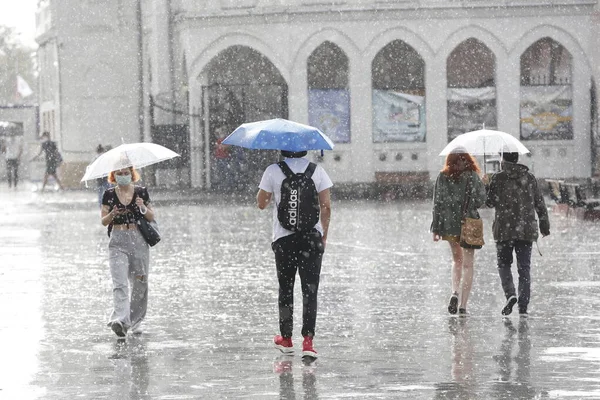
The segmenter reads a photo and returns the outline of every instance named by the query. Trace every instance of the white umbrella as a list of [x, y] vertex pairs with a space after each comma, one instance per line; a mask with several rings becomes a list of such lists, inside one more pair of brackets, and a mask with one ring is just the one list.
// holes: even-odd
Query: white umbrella
[[100, 178], [108, 175], [113, 171], [129, 167], [141, 168], [180, 156], [176, 152], [157, 144], [144, 142], [144, 143], [123, 144], [102, 154], [86, 167], [86, 171], [81, 181], [85, 181]]
[[516, 152], [520, 154], [526, 154], [530, 151], [517, 139], [513, 136], [504, 132], [493, 130], [482, 129], [475, 131], [469, 132], [459, 135], [446, 146], [439, 155], [444, 156], [454, 152], [458, 149], [460, 151], [465, 151], [473, 155], [496, 155], [509, 152]]

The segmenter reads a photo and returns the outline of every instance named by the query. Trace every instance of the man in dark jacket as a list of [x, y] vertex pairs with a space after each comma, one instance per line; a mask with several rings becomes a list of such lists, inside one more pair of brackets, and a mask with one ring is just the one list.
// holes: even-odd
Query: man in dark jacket
[[[518, 153], [503, 153], [502, 171], [492, 176], [488, 192], [486, 205], [495, 209], [495, 218], [493, 224], [493, 234], [496, 245], [498, 269], [502, 285], [507, 301], [502, 310], [502, 315], [510, 315], [514, 305], [518, 302], [519, 311], [520, 315], [526, 317], [530, 296], [530, 271], [532, 244], [538, 237], [538, 222], [536, 218], [536, 213], [539, 220], [539, 229], [543, 237], [550, 234], [550, 226], [546, 206], [535, 177], [526, 166], [518, 163]], [[519, 279], [518, 300], [516, 294], [511, 269], [513, 258], [513, 249], [516, 255]]]

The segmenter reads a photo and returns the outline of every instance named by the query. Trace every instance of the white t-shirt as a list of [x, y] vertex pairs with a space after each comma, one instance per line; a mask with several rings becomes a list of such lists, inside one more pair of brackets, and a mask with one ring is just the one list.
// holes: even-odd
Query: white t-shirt
[[[281, 197], [281, 184], [285, 178], [285, 174], [277, 164], [271, 164], [265, 171], [258, 187], [268, 193], [273, 193], [274, 197], [273, 219], [273, 242], [282, 237], [295, 233], [282, 227], [277, 217], [277, 210]], [[312, 176], [317, 192], [321, 192], [333, 186], [333, 183], [325, 171], [321, 166], [317, 165], [316, 169]], [[284, 160], [294, 173], [304, 172], [310, 163], [306, 158], [286, 158]], [[320, 220], [314, 227], [323, 235], [323, 230]]]
[[23, 144], [21, 136], [8, 136], [5, 142], [6, 148], [5, 159], [19, 159], [23, 150]]

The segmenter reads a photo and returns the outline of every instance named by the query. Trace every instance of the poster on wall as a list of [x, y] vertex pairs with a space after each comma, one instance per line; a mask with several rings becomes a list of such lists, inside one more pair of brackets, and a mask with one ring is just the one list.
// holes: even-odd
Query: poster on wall
[[424, 142], [426, 134], [425, 119], [425, 97], [419, 96], [388, 90], [373, 90], [372, 98], [373, 114], [373, 142]]
[[452, 140], [459, 135], [464, 133], [481, 129], [485, 126], [486, 129], [497, 129], [496, 96], [496, 92], [495, 87], [488, 87], [484, 88], [447, 88], [448, 115], [448, 141]]
[[350, 100], [349, 91], [345, 89], [309, 89], [308, 98], [308, 107], [309, 125], [316, 127], [324, 133], [335, 143], [350, 143]]
[[551, 86], [521, 86], [521, 115], [520, 119], [521, 127], [521, 132], [520, 136], [522, 140], [566, 140], [573, 139], [572, 117], [573, 113], [572, 106], [572, 89], [570, 85], [555, 85]]

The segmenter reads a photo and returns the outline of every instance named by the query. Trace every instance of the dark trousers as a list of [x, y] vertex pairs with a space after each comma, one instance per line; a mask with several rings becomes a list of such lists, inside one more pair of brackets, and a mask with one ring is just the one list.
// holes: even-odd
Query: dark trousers
[[7, 173], [8, 183], [9, 187], [13, 185], [16, 187], [18, 182], [18, 174], [19, 160], [17, 159], [6, 159]]
[[322, 258], [324, 250], [321, 235], [318, 231], [314, 230], [306, 233], [298, 233], [281, 238], [271, 244], [275, 255], [276, 266], [279, 285], [279, 316], [280, 332], [283, 337], [291, 337], [293, 329], [293, 299], [295, 278], [297, 270], [300, 277], [303, 297], [303, 323], [301, 332], [303, 336], [314, 336], [317, 312], [317, 298]]
[[531, 283], [530, 272], [532, 245], [531, 241], [512, 240], [508, 241], [496, 242], [497, 257], [498, 269], [503, 289], [507, 299], [512, 296], [516, 296], [511, 267], [513, 260], [513, 249], [517, 260], [517, 269], [519, 277], [518, 294], [518, 305], [520, 310], [527, 310], [530, 299], [530, 287]]

